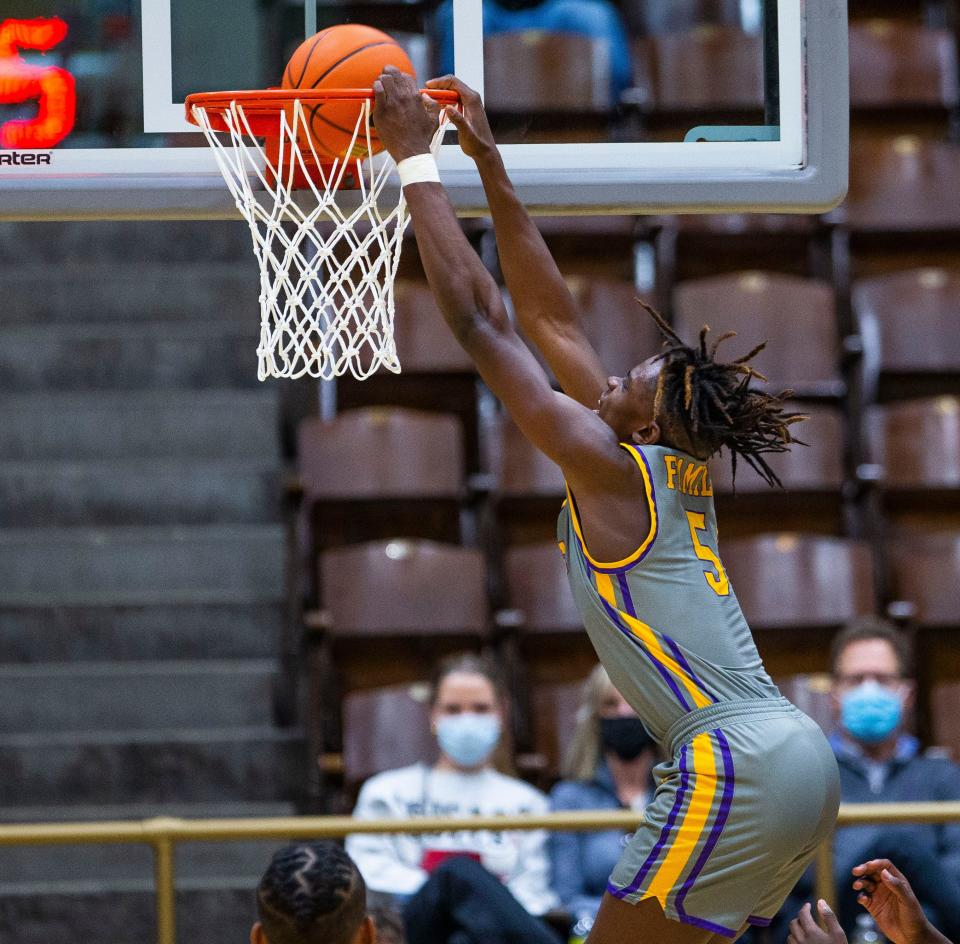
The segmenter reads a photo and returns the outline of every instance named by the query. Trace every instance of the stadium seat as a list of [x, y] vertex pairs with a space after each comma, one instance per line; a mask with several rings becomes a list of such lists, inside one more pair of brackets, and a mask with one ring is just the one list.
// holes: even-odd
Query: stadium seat
[[498, 493], [502, 498], [523, 497], [546, 497], [553, 501], [561, 501], [566, 493], [562, 472], [556, 464], [527, 440], [513, 422], [508, 417], [502, 416], [497, 429], [498, 443], [497, 455], [498, 461]]
[[[790, 428], [797, 438], [804, 441], [807, 445], [796, 445], [785, 453], [769, 455], [765, 457], [782, 482], [786, 493], [791, 496], [803, 492], [805, 502], [807, 494], [821, 492], [838, 493], [843, 482], [843, 421], [838, 411], [825, 407], [812, 407], [808, 410], [804, 405], [796, 405], [795, 410], [809, 413], [809, 419]], [[736, 492], [738, 496], [754, 494], [777, 495], [743, 459], [738, 463], [735, 484], [732, 477], [732, 466], [729, 455], [725, 453], [711, 461], [710, 470], [715, 491], [719, 494]]]
[[750, 538], [720, 539], [720, 553], [746, 618], [753, 632], [768, 672], [775, 676], [822, 672], [827, 669], [830, 636], [842, 625], [853, 618], [874, 614], [877, 605], [873, 559], [870, 547], [866, 542], [818, 535], [785, 532]]
[[738, 26], [741, 21], [741, 5], [739, 0], [673, 0], [669, 4], [655, 0], [620, 0], [618, 5], [632, 34], [637, 36], [686, 32], [704, 26], [715, 25]]
[[930, 704], [932, 719], [932, 732], [934, 744], [948, 751], [950, 758], [955, 762], [960, 761], [960, 682], [952, 681], [945, 681], [933, 686], [930, 695]]
[[960, 270], [950, 271], [936, 268], [901, 271], [856, 282], [851, 293], [855, 328], [863, 343], [864, 399], [871, 402], [940, 393], [960, 393], [960, 330]]
[[307, 419], [299, 427], [299, 471], [313, 548], [318, 550], [345, 543], [395, 535], [428, 537], [452, 541], [461, 540], [460, 515], [464, 486], [462, 431], [455, 417], [398, 408], [367, 408], [344, 412], [331, 421]]
[[957, 575], [960, 571], [960, 530], [941, 532], [926, 532], [900, 529], [888, 543], [888, 556], [891, 572], [891, 589], [893, 598], [897, 601], [899, 611], [909, 615], [912, 622], [921, 627], [960, 628], [960, 582]]
[[944, 131], [948, 114], [956, 108], [959, 100], [956, 38], [949, 29], [934, 29], [917, 24], [888, 19], [871, 19], [851, 22], [849, 30], [850, 82], [851, 108], [856, 118], [862, 118], [865, 112], [879, 111], [884, 121], [898, 120], [901, 124], [914, 122], [925, 114], [938, 117]]
[[[536, 224], [561, 272], [565, 275], [616, 281], [636, 281], [636, 254], [642, 222], [632, 215], [543, 216], [536, 218]], [[499, 262], [496, 252], [495, 234], [491, 226], [484, 235], [484, 258], [492, 272], [499, 272]]]
[[878, 523], [877, 530], [882, 530], [883, 516], [891, 525], [941, 529], [960, 526], [960, 398], [943, 396], [904, 401], [869, 408], [865, 418], [866, 443], [865, 450], [870, 463], [861, 469], [871, 486], [872, 512]]
[[421, 683], [382, 687], [348, 694], [343, 700], [343, 774], [347, 784], [359, 784], [374, 774], [420, 762], [432, 762], [436, 753], [436, 743], [430, 732], [427, 685]]
[[319, 565], [328, 595], [324, 608], [326, 632], [336, 638], [422, 637], [435, 636], [484, 637], [488, 632], [485, 568], [482, 555], [479, 550], [425, 540], [394, 539], [387, 541], [374, 541], [330, 550], [321, 555]]
[[847, 307], [853, 280], [914, 267], [955, 267], [960, 247], [960, 178], [960, 144], [908, 135], [878, 138], [854, 136], [851, 141], [850, 188], [845, 202], [823, 218], [834, 226], [831, 249], [834, 282], [842, 312]]
[[830, 675], [825, 673], [798, 674], [775, 679], [781, 693], [802, 711], [818, 723], [825, 733], [830, 734], [835, 726], [834, 710], [830, 694]]
[[404, 370], [416, 373], [474, 373], [474, 367], [470, 358], [456, 340], [443, 318], [429, 285], [424, 281], [406, 279], [397, 281], [394, 286], [395, 314], [395, 334], [398, 356]]
[[621, 375], [660, 350], [663, 340], [653, 320], [636, 300], [637, 290], [630, 282], [597, 279], [569, 278], [568, 283], [578, 305], [585, 334], [597, 352], [605, 371]]
[[634, 48], [635, 59], [650, 77], [652, 118], [661, 118], [680, 115], [710, 117], [721, 113], [751, 111], [762, 115], [764, 103], [762, 39], [735, 27], [707, 25], [685, 32], [669, 33], [638, 40]]
[[565, 493], [565, 485], [560, 468], [528, 441], [508, 417], [501, 416], [490, 432], [494, 486], [490, 508], [495, 520], [495, 543], [506, 545], [553, 540], [556, 532], [556, 522]]
[[[566, 238], [571, 238], [579, 240], [600, 238], [605, 240], [620, 239], [632, 241], [638, 226], [638, 218], [631, 215], [587, 215], [577, 216], [542, 216], [535, 219], [536, 226], [547, 241], [554, 255], [558, 249], [562, 256], [562, 245], [556, 241]], [[495, 231], [490, 226], [490, 234]]]
[[563, 557], [555, 541], [508, 547], [504, 555], [505, 584], [504, 607], [494, 615], [501, 634], [501, 646], [514, 673], [515, 710], [519, 766], [549, 784], [555, 772], [558, 755], [553, 704], [559, 692], [576, 689], [596, 663], [596, 657], [572, 597]]
[[771, 488], [743, 459], [738, 462], [734, 484], [730, 455], [726, 452], [710, 461], [711, 476], [717, 499], [716, 505], [720, 532], [727, 537], [761, 533], [773, 530], [792, 529], [836, 535], [842, 531], [844, 504], [844, 458], [846, 447], [843, 419], [836, 409], [820, 406], [808, 408], [806, 404], [796, 404], [792, 409], [809, 413], [809, 419], [792, 427], [793, 434], [806, 445], [796, 444], [786, 453], [769, 455], [765, 458], [783, 483], [783, 489]]
[[438, 309], [435, 299], [425, 279], [398, 279], [394, 286], [395, 309], [394, 331], [401, 373], [397, 375], [383, 369], [364, 381], [358, 381], [349, 376], [338, 379], [336, 391], [338, 409], [342, 411], [371, 406], [384, 405], [452, 414], [458, 417], [463, 428], [464, 462], [468, 473], [479, 472], [479, 439], [477, 409], [478, 378], [471, 359], [457, 342]]
[[869, 547], [863, 542], [841, 538], [785, 532], [757, 537], [721, 541], [721, 554], [747, 620], [755, 630], [826, 627], [834, 628], [855, 617], [869, 615], [875, 611], [873, 563]]
[[535, 30], [501, 32], [485, 38], [484, 45], [485, 75], [485, 105], [492, 113], [554, 113], [558, 112], [605, 113], [609, 110], [610, 73], [609, 60], [603, 42], [583, 35]]
[[943, 141], [931, 141], [909, 135], [888, 138], [854, 138], [851, 142], [851, 166], [850, 189], [846, 200], [829, 218], [850, 232], [868, 234], [911, 234], [960, 231], [960, 146]]
[[[632, 281], [571, 276], [566, 280], [578, 308], [584, 332], [597, 353], [605, 371], [609, 374], [624, 375], [633, 367], [660, 350], [662, 338], [653, 320], [637, 301], [637, 291]], [[550, 372], [535, 346], [533, 352]]]
[[523, 142], [606, 140], [613, 109], [611, 101], [611, 63], [607, 41], [576, 33], [525, 30], [497, 33], [486, 37], [484, 43], [485, 104], [500, 143]]
[[672, 312], [672, 291], [676, 282], [748, 269], [827, 278], [832, 276], [828, 236], [818, 217], [780, 214], [690, 214], [692, 215], [653, 217], [648, 222], [655, 255], [655, 279], [661, 311], [669, 316]]
[[746, 353], [757, 343], [767, 340], [770, 345], [750, 362], [769, 378], [771, 390], [793, 389], [798, 398], [840, 397], [845, 389], [839, 372], [840, 345], [833, 293], [830, 285], [814, 280], [779, 274], [752, 271], [679, 283], [674, 290], [674, 326], [687, 343], [695, 342], [701, 326], [710, 324], [714, 339], [727, 330], [737, 331], [737, 337], [726, 342], [720, 350], [721, 356], [732, 358]]
[[339, 749], [342, 741], [338, 719], [342, 695], [352, 691], [421, 680], [425, 668], [442, 655], [456, 650], [477, 649], [489, 636], [490, 625], [484, 560], [480, 551], [432, 541], [396, 539], [363, 543], [330, 550], [321, 555], [318, 564], [325, 593], [325, 608], [305, 614], [308, 634], [308, 726], [316, 755]]
[[498, 622], [518, 627], [523, 634], [549, 634], [584, 633], [583, 624], [572, 597], [563, 557], [555, 541], [511, 547], [505, 553], [505, 569], [507, 597], [511, 609], [498, 613]]
[[529, 757], [518, 757], [518, 763], [525, 761], [524, 768], [539, 770], [539, 779], [550, 785], [560, 775], [563, 759], [575, 729], [577, 711], [581, 697], [583, 681], [558, 683], [546, 683], [534, 685], [531, 692], [533, 737], [533, 754]]
[[960, 522], [955, 514], [949, 523], [943, 514], [930, 521], [931, 530], [925, 531], [915, 527], [898, 527], [890, 530], [886, 545], [890, 590], [890, 612], [916, 628], [917, 669], [921, 685], [921, 696], [929, 692], [929, 713], [925, 699], [921, 699], [920, 721], [931, 733], [934, 744], [951, 748], [955, 760], [960, 758], [960, 726], [957, 713], [957, 699], [960, 694], [960, 660], [958, 656], [957, 635], [960, 630], [960, 583], [957, 578], [960, 568]]
[[870, 434], [870, 457], [882, 467], [883, 486], [889, 490], [960, 489], [960, 398], [944, 396], [905, 401], [871, 408], [867, 417]]

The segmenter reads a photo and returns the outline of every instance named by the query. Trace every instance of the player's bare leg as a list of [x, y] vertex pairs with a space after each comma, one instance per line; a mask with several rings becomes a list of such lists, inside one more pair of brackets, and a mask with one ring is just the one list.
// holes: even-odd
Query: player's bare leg
[[[589, 936], [587, 944], [729, 944], [733, 939], [667, 918], [664, 914], [659, 902], [654, 897], [633, 905], [608, 894], [604, 895], [597, 917]], [[745, 933], [743, 928], [738, 937]]]

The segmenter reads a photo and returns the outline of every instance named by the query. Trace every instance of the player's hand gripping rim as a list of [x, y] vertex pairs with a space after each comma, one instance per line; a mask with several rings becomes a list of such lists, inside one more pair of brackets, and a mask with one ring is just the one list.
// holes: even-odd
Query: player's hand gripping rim
[[[389, 64], [373, 84], [374, 100], [374, 120], [378, 135], [391, 156], [399, 163], [406, 158], [429, 152], [432, 139], [436, 131], [439, 114], [439, 106], [430, 96], [420, 91], [413, 78]], [[449, 108], [448, 113], [454, 112], [455, 108]]]
[[447, 117], [457, 130], [460, 147], [467, 156], [478, 162], [482, 161], [497, 153], [497, 148], [480, 95], [454, 75], [446, 75], [425, 82], [428, 89], [455, 91], [460, 96], [461, 110], [448, 108]]

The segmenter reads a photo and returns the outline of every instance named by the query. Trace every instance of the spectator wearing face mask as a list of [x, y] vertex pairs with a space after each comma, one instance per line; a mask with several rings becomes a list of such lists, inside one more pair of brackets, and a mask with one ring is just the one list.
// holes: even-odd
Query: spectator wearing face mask
[[[550, 885], [545, 831], [458, 831], [436, 834], [384, 835], [354, 835], [347, 839], [347, 848], [371, 891], [393, 895], [402, 906], [408, 944], [442, 944], [466, 940], [495, 944], [522, 941], [532, 944], [557, 944], [558, 937], [540, 917], [558, 903]], [[537, 814], [548, 811], [547, 797], [529, 785], [497, 771], [492, 762], [504, 725], [506, 709], [505, 690], [489, 661], [470, 654], [445, 659], [436, 671], [432, 688], [430, 720], [440, 753], [434, 765], [420, 763], [377, 775], [363, 784], [353, 816], [362, 819], [407, 819], [424, 816], [458, 817]]]
[[[839, 765], [842, 803], [953, 801], [960, 799], [960, 767], [941, 755], [921, 751], [919, 743], [904, 727], [915, 697], [910, 648], [905, 638], [893, 627], [881, 621], [866, 621], [849, 626], [836, 635], [831, 648], [832, 699], [837, 724], [830, 740]], [[858, 912], [856, 896], [848, 887], [852, 867], [874, 859], [895, 859], [910, 876], [914, 891], [931, 921], [952, 938], [960, 937], [960, 824], [926, 824], [907, 823], [850, 826], [837, 829], [834, 841], [835, 879], [839, 892], [836, 911], [841, 924], [850, 933]], [[784, 906], [781, 915], [794, 917], [800, 899], [809, 895], [810, 886], [805, 880]]]
[[[643, 809], [653, 794], [652, 769], [658, 758], [655, 745], [636, 714], [610, 680], [605, 668], [598, 665], [585, 682], [575, 730], [564, 766], [564, 777], [550, 793], [553, 810], [572, 810]], [[549, 839], [554, 888], [564, 908], [571, 913], [576, 923], [591, 922], [597, 911], [610, 874], [623, 852], [625, 836], [621, 831], [553, 833]]]
[[[945, 758], [922, 753], [917, 739], [905, 730], [904, 722], [913, 706], [915, 691], [909, 645], [902, 635], [890, 625], [873, 621], [850, 626], [836, 636], [831, 651], [832, 697], [839, 724], [831, 739], [840, 770], [842, 801], [846, 803], [960, 800], [960, 767]], [[934, 923], [943, 928], [951, 938], [960, 935], [960, 823], [939, 825], [919, 824], [854, 826], [837, 830], [835, 841], [837, 881], [845, 883], [853, 866], [872, 859], [895, 858], [909, 874], [918, 897]], [[839, 901], [839, 918], [846, 928], [855, 923], [856, 901], [849, 893]]]

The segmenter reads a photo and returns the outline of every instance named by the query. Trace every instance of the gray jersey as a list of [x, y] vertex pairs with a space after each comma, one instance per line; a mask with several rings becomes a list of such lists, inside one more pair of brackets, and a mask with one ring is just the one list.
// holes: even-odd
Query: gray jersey
[[558, 522], [558, 541], [565, 556], [573, 595], [591, 641], [615, 685], [636, 711], [654, 738], [662, 742], [668, 729], [687, 712], [715, 704], [742, 699], [778, 698], [779, 692], [764, 669], [747, 624], [717, 551], [717, 533], [712, 486], [706, 464], [681, 451], [664, 447], [621, 444], [638, 464], [644, 480], [651, 521], [649, 533], [632, 555], [618, 562], [599, 562], [589, 555], [578, 519], [575, 496], [569, 492]]

